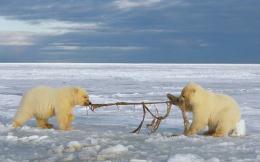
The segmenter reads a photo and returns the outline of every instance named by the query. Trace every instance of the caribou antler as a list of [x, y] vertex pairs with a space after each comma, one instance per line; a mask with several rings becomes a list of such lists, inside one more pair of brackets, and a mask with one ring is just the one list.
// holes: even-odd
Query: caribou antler
[[[171, 109], [172, 105], [171, 101], [158, 101], [154, 102], [118, 102], [114, 103], [100, 104], [93, 104], [93, 103], [89, 105], [90, 109], [93, 111], [98, 108], [109, 106], [113, 106], [113, 105], [117, 106], [132, 105], [142, 105], [143, 109], [143, 116], [142, 120], [139, 125], [132, 133], [139, 133], [141, 129], [144, 122], [145, 117], [147, 112], [154, 118], [151, 124], [149, 124], [146, 126], [150, 129], [150, 133], [153, 133], [159, 128], [161, 121], [168, 117], [169, 114]], [[157, 104], [167, 104], [167, 111], [165, 115], [159, 117], [158, 110], [156, 115], [151, 112], [147, 105], [154, 105]]]
[[185, 109], [179, 106], [180, 104], [180, 102], [179, 97], [177, 97], [171, 94], [167, 94], [167, 98], [171, 101], [173, 105], [175, 105], [179, 107], [182, 113], [183, 120], [184, 126], [184, 133], [185, 135], [188, 130], [190, 125], [188, 117], [186, 111], [184, 110]]
[[166, 103], [166, 104], [170, 102], [168, 101], [158, 101], [154, 102], [117, 102], [113, 103], [99, 104], [93, 104], [93, 103], [88, 106], [92, 109], [90, 110], [94, 110], [98, 108], [109, 106], [115, 106], [113, 105], [118, 106], [133, 105], [141, 105], [146, 104], [144, 105], [158, 104], [162, 104]]
[[[93, 103], [89, 105], [90, 109], [93, 111], [98, 108], [110, 106], [116, 105], [114, 106], [135, 105], [142, 105], [143, 111], [143, 117], [139, 125], [132, 133], [139, 133], [141, 129], [144, 122], [145, 117], [147, 113], [148, 112], [153, 118], [152, 122], [149, 124], [147, 124], [147, 127], [150, 131], [150, 133], [154, 133], [159, 128], [161, 121], [165, 119], [169, 116], [172, 106], [173, 105], [179, 106], [179, 97], [176, 97], [170, 94], [167, 94], [169, 101], [165, 101], [149, 102], [118, 102], [114, 103], [98, 104], [93, 104]], [[156, 108], [157, 113], [155, 114], [153, 114], [149, 108], [148, 109], [147, 105], [155, 105], [158, 104], [166, 104], [167, 106], [167, 113], [162, 116], [160, 116], [157, 109]], [[182, 115], [184, 122], [184, 133], [188, 130], [189, 126], [189, 121], [186, 112], [185, 113], [184, 109], [180, 108], [181, 112], [182, 110]]]

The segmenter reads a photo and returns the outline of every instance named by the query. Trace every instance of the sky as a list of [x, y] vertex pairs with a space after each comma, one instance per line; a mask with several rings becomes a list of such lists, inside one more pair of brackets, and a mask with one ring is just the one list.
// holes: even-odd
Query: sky
[[0, 62], [94, 62], [146, 63], [260, 63], [260, 0], [203, 0], [0, 0]]

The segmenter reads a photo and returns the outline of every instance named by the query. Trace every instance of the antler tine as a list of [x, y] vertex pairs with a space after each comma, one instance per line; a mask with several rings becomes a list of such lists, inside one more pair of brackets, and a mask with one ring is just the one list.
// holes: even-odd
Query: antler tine
[[[168, 97], [169, 101], [165, 101], [149, 102], [119, 102], [103, 104], [95, 104], [91, 103], [89, 106], [89, 108], [93, 111], [96, 109], [101, 107], [112, 106], [114, 105], [118, 107], [119, 106], [124, 105], [122, 106], [129, 105], [142, 105], [143, 111], [143, 117], [139, 125], [132, 133], [139, 133], [141, 129], [145, 119], [146, 113], [148, 112], [153, 118], [152, 122], [149, 124], [147, 124], [147, 126], [150, 130], [150, 133], [154, 133], [158, 129], [160, 125], [162, 120], [166, 119], [169, 115], [171, 111], [172, 107], [172, 105], [179, 105], [179, 97], [177, 97], [171, 94], [167, 94], [167, 99]], [[167, 106], [167, 113], [162, 116], [159, 114], [158, 109], [156, 106], [156, 104], [166, 104]], [[188, 118], [186, 112], [182, 109], [181, 109], [184, 122], [184, 126], [185, 130], [186, 131], [189, 126], [189, 123]], [[156, 111], [156, 112], [154, 115], [148, 107], [147, 105], [155, 105]]]

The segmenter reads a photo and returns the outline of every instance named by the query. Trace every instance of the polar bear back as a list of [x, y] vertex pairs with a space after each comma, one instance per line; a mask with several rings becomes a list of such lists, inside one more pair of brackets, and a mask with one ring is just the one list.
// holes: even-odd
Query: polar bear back
[[216, 94], [209, 92], [211, 93], [210, 98], [212, 99], [210, 99], [211, 101], [209, 105], [208, 106], [212, 109], [211, 112], [213, 112], [217, 113], [221, 111], [227, 111], [235, 113], [234, 115], [238, 113], [239, 114], [240, 114], [240, 110], [238, 105], [235, 100], [231, 97], [227, 95], [221, 94]]
[[34, 113], [32, 114], [40, 118], [41, 116], [45, 118], [48, 117], [53, 116], [53, 112], [55, 105], [55, 92], [54, 88], [49, 87], [45, 86], [38, 86], [28, 91], [23, 97], [20, 105], [22, 106], [20, 108], [23, 112]]

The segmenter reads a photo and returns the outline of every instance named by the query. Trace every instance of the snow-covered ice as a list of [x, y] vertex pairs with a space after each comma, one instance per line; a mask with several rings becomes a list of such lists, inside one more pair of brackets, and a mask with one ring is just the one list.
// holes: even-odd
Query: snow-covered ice
[[[154, 162], [167, 161], [171, 162], [190, 161], [216, 162], [229, 161], [260, 161], [260, 65], [212, 65], [172, 64], [56, 64], [14, 64], [0, 64], [0, 161], [46, 161], [50, 162], [61, 161], [87, 161]], [[93, 112], [87, 110], [83, 107], [77, 107], [74, 112], [76, 117], [73, 123], [74, 131], [63, 131], [57, 130], [57, 124], [54, 118], [49, 121], [54, 124], [54, 129], [37, 129], [34, 120], [28, 121], [24, 127], [17, 129], [11, 128], [11, 122], [22, 95], [28, 89], [37, 85], [62, 86], [81, 86], [87, 89], [92, 103], [101, 103], [121, 101], [166, 100], [166, 93], [172, 93], [178, 95], [183, 87], [190, 81], [194, 81], [215, 92], [231, 95], [237, 100], [241, 108], [242, 119], [238, 126], [240, 134], [246, 132], [246, 136], [234, 137], [216, 138], [197, 135], [193, 137], [179, 136], [171, 136], [171, 134], [180, 134], [183, 130], [181, 112], [175, 107], [168, 118], [162, 123], [158, 132], [149, 136], [145, 128], [139, 134], [128, 133], [137, 127], [142, 117], [142, 110], [140, 106], [132, 107], [111, 107], [97, 110]], [[165, 105], [157, 106], [162, 114], [165, 109]], [[151, 118], [145, 120], [146, 124]]]
[[115, 145], [117, 146], [112, 146], [107, 148], [100, 151], [98, 156], [97, 159], [98, 160], [107, 160], [117, 158], [115, 157], [120, 156], [128, 152], [128, 148], [120, 144]]
[[245, 120], [241, 119], [236, 125], [236, 129], [232, 132], [231, 136], [237, 136], [242, 137], [246, 135], [246, 127]]
[[211, 158], [206, 160], [195, 154], [178, 154], [174, 155], [175, 156], [169, 158], [168, 161], [169, 162], [219, 162], [221, 161], [217, 158]]

